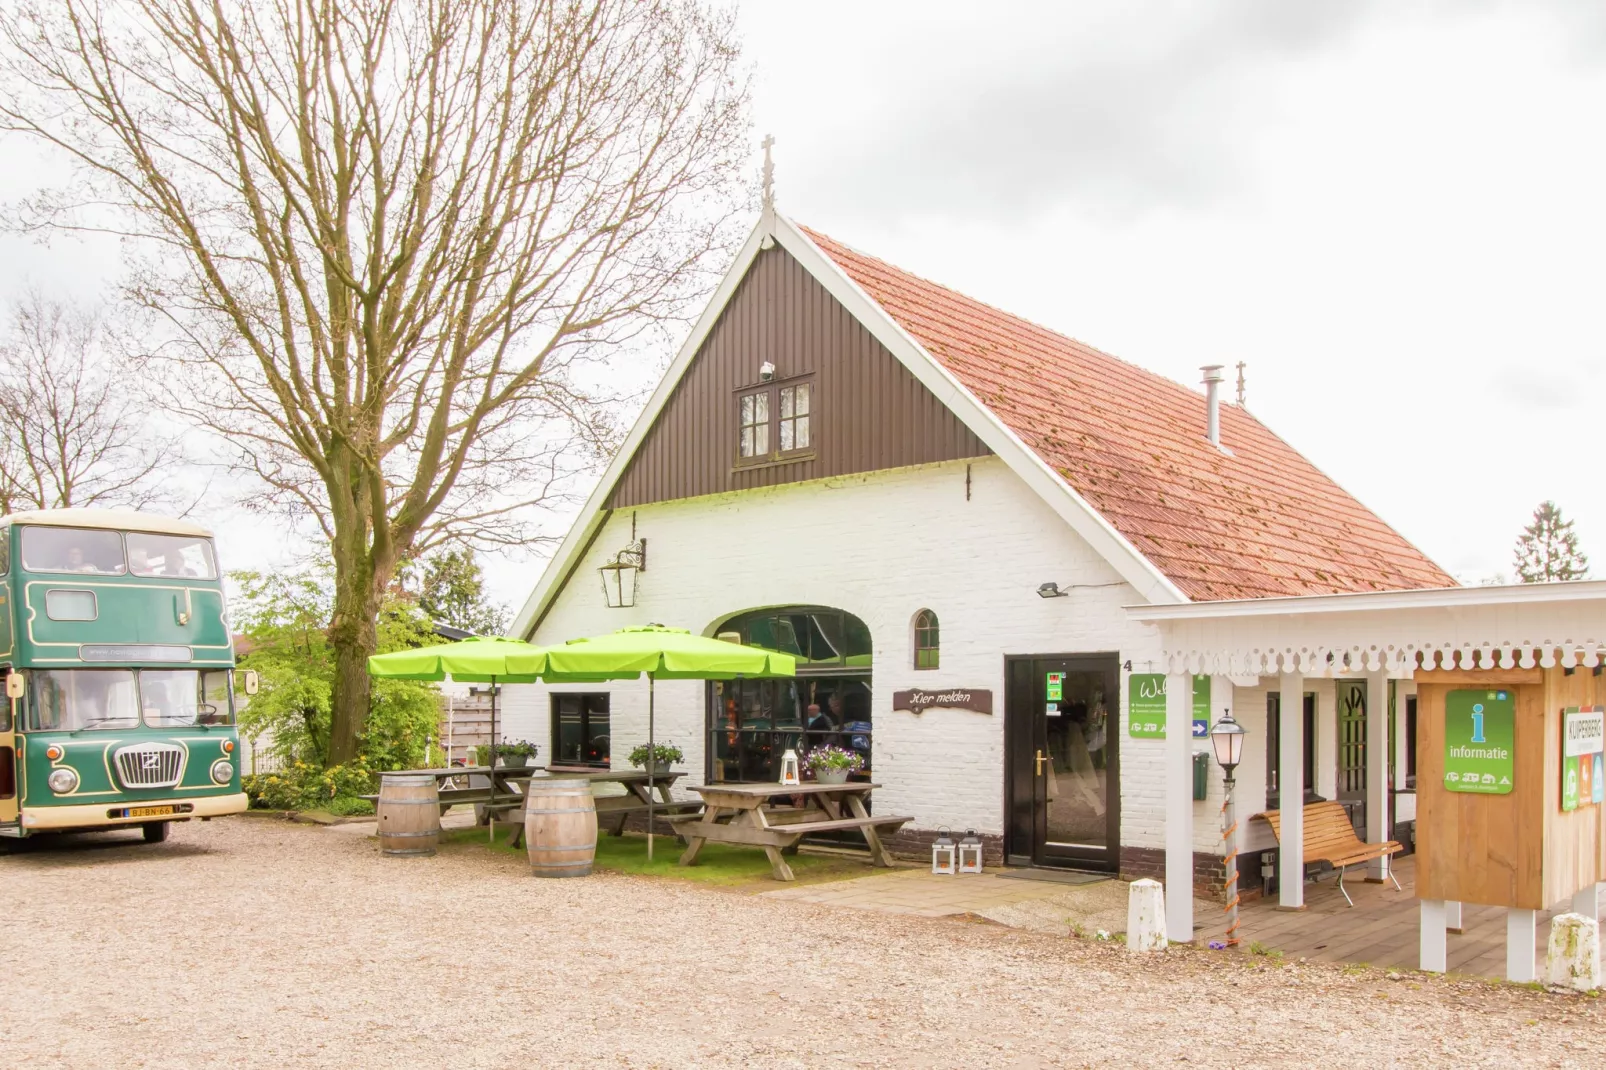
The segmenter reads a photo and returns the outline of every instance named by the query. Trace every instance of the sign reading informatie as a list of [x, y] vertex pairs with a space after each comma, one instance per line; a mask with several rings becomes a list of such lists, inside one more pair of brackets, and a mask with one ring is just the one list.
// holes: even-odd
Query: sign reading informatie
[[1606, 709], [1598, 707], [1570, 707], [1563, 710], [1562, 768], [1561, 773], [1561, 808], [1564, 812], [1575, 810], [1581, 805], [1599, 804], [1606, 786], [1601, 782], [1606, 769], [1602, 768], [1603, 747], [1606, 743]]
[[1503, 690], [1452, 690], [1446, 697], [1444, 786], [1447, 790], [1466, 793], [1505, 794], [1512, 792], [1514, 772], [1515, 702], [1511, 692]]
[[931, 691], [916, 689], [893, 692], [893, 710], [904, 710], [918, 714], [935, 707], [961, 709], [989, 715], [993, 713], [993, 695], [989, 689], [957, 688]]
[[[1160, 739], [1166, 738], [1166, 676], [1162, 674], [1134, 674], [1129, 677], [1128, 717], [1128, 731], [1131, 738]], [[1193, 684], [1192, 734], [1195, 739], [1208, 736], [1209, 721], [1210, 682], [1208, 676], [1194, 676]]]

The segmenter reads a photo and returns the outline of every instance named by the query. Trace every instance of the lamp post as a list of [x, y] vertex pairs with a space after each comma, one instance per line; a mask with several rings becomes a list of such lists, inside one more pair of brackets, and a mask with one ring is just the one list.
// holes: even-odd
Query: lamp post
[[1234, 772], [1241, 759], [1246, 730], [1234, 720], [1230, 712], [1225, 712], [1209, 732], [1216, 759], [1224, 773], [1224, 795], [1222, 807], [1222, 830], [1226, 887], [1226, 911], [1229, 919], [1224, 941], [1228, 947], [1238, 946], [1238, 910], [1236, 822], [1233, 805]]

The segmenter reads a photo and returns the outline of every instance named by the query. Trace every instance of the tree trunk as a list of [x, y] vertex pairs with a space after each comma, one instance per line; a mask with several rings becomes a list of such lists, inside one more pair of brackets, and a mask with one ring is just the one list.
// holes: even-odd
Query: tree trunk
[[341, 552], [338, 540], [335, 547], [336, 565], [336, 599], [328, 634], [336, 662], [326, 767], [333, 767], [352, 760], [359, 754], [358, 739], [369, 711], [372, 686], [366, 660], [377, 651], [377, 618], [384, 581], [375, 575], [372, 560], [366, 554], [354, 562]]

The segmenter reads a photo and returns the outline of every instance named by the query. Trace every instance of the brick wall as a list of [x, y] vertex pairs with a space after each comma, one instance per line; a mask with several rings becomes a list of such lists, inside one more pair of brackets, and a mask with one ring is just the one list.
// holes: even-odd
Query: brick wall
[[[873, 638], [873, 759], [877, 810], [915, 816], [905, 832], [973, 828], [995, 839], [1003, 833], [1004, 655], [1117, 651], [1135, 672], [1161, 671], [1158, 631], [1130, 621], [1122, 607], [1137, 601], [1136, 593], [1000, 461], [952, 462], [620, 510], [610, 517], [533, 639], [548, 643], [652, 621], [708, 633], [732, 614], [767, 606], [814, 604], [839, 607], [864, 619]], [[550, 745], [549, 692], [562, 690], [612, 692], [612, 750], [616, 761], [647, 736], [646, 682], [580, 686], [513, 685], [504, 689], [506, 733]], [[1164, 817], [1161, 742], [1127, 739], [1122, 697], [1122, 842], [1137, 847], [1162, 848]], [[705, 684], [672, 680], [656, 687], [656, 738], [682, 746], [694, 784], [704, 768]], [[650, 551], [634, 609], [606, 609], [595, 569], [630, 540], [632, 516]], [[937, 709], [918, 715], [890, 709], [895, 689], [991, 688], [995, 714]], [[928, 607], [939, 615], [942, 668], [921, 672], [912, 668], [913, 618]], [[1206, 849], [1217, 840], [1209, 802], [1196, 804], [1197, 848]], [[1073, 591], [1069, 598], [1039, 599], [1036, 588], [1050, 579]]]

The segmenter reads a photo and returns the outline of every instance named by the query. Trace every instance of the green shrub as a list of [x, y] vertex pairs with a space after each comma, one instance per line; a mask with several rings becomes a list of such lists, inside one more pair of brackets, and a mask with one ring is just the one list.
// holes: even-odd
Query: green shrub
[[323, 808], [338, 816], [352, 816], [371, 815], [376, 813], [376, 809], [373, 803], [366, 799], [354, 796], [341, 796], [330, 800], [329, 805]]
[[334, 800], [364, 801], [354, 797], [375, 792], [375, 775], [364, 758], [359, 758], [343, 765], [324, 770], [298, 760], [281, 772], [249, 775], [242, 778], [242, 786], [250, 799], [252, 808], [282, 810], [332, 809]]

